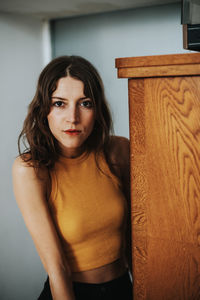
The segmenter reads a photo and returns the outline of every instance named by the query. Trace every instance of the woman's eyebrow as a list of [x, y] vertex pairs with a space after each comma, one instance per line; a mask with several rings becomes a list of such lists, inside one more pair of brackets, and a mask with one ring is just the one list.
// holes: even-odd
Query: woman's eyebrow
[[53, 96], [50, 98], [55, 99], [64, 100], [68, 100], [68, 99], [57, 96]]
[[[68, 101], [68, 99], [61, 97], [57, 96], [53, 96], [50, 98], [55, 99], [56, 99]], [[78, 99], [79, 100], [91, 99], [89, 97], [85, 96]]]
[[79, 100], [91, 99], [89, 97], [85, 96], [83, 98], [82, 96]]

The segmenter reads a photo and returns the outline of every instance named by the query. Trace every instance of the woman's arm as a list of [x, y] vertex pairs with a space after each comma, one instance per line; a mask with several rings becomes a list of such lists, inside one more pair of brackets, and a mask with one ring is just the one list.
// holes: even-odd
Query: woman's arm
[[126, 231], [126, 241], [127, 245], [126, 250], [126, 255], [130, 271], [131, 271], [132, 274], [132, 244], [131, 223], [131, 207], [130, 186], [130, 143], [128, 139], [124, 138], [121, 141], [122, 145], [121, 152], [121, 159], [120, 163], [121, 167], [121, 176], [122, 180], [123, 192], [127, 200], [128, 208], [127, 233]]
[[75, 298], [73, 294], [72, 285], [70, 277], [70, 270], [64, 256], [59, 238], [55, 229], [51, 215], [47, 204], [46, 195], [46, 182], [47, 174], [43, 173], [43, 179], [39, 179], [36, 175], [34, 168], [29, 166], [18, 156], [13, 165], [13, 184], [15, 197], [24, 219], [26, 225], [31, 235], [45, 269], [48, 272], [51, 291], [54, 300], [74, 300]]
[[116, 136], [112, 138], [112, 145], [111, 150], [114, 163], [117, 167], [117, 169], [116, 170], [121, 180], [123, 194], [124, 194], [127, 201], [128, 207], [128, 218], [126, 236], [126, 257], [130, 271], [132, 272], [132, 248], [131, 221], [131, 209], [130, 188], [130, 143], [128, 139], [124, 137], [123, 137]]

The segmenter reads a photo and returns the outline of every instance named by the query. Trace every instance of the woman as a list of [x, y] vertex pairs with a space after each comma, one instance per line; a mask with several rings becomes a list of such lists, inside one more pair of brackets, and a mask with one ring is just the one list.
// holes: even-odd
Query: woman
[[[70, 300], [93, 299], [132, 299], [132, 285], [128, 271], [131, 270], [130, 247], [130, 232], [129, 173], [129, 143], [127, 139], [110, 135], [112, 122], [104, 94], [102, 82], [96, 69], [85, 59], [75, 56], [64, 56], [55, 59], [46, 66], [39, 77], [36, 93], [30, 105], [19, 140], [19, 155], [13, 164], [13, 180], [16, 199], [45, 269], [49, 275], [39, 299]], [[28, 142], [24, 152], [20, 152], [20, 143], [21, 139]]]

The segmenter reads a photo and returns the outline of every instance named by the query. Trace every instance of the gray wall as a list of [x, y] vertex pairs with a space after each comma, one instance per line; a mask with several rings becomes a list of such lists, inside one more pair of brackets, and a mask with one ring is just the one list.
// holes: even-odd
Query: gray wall
[[53, 56], [77, 54], [84, 57], [91, 61], [98, 69], [103, 79], [105, 87], [107, 98], [110, 104], [114, 117], [115, 134], [129, 137], [128, 122], [128, 106], [127, 83], [127, 79], [117, 79], [117, 72], [115, 68], [115, 58], [122, 57], [179, 53], [185, 52], [182, 47], [181, 4], [172, 4], [138, 9], [90, 16], [78, 17], [69, 19], [57, 20], [52, 23]]
[[0, 153], [0, 247], [0, 300], [22, 300], [35, 299], [42, 287], [45, 276], [43, 269], [30, 236], [26, 229], [22, 218], [14, 198], [12, 189], [11, 168], [14, 159], [17, 155], [17, 138], [22, 126], [28, 104], [32, 98], [34, 93], [37, 78], [43, 64], [42, 35], [42, 22], [28, 17], [18, 16], [6, 14], [0, 14], [0, 35], [1, 39], [0, 48], [0, 67], [1, 100], [0, 137], [1, 142]]
[[[43, 284], [45, 273], [39, 259], [32, 241], [25, 227], [24, 223], [13, 196], [11, 177], [11, 166], [17, 153], [17, 137], [20, 131], [25, 115], [27, 106], [33, 96], [38, 75], [43, 65], [43, 59], [42, 22], [28, 17], [0, 14], [0, 34], [1, 38], [0, 49], [1, 108], [0, 129], [1, 140], [0, 155], [1, 162], [0, 201], [1, 205], [0, 214], [0, 300], [32, 300], [36, 298]], [[104, 81], [107, 95], [114, 114], [116, 134], [128, 136], [127, 80], [117, 79], [113, 61], [117, 57], [175, 53], [184, 52], [182, 48], [182, 34], [180, 22], [181, 5], [175, 4], [148, 8], [75, 18], [58, 20], [53, 23], [53, 45], [54, 55], [73, 54], [81, 55], [93, 62], [100, 72]]]

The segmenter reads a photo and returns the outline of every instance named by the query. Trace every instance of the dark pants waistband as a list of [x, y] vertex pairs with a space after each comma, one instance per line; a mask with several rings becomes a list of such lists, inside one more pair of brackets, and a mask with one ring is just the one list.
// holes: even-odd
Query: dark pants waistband
[[98, 287], [103, 285], [107, 286], [111, 285], [116, 284], [119, 282], [121, 282], [125, 281], [130, 278], [129, 272], [127, 271], [122, 275], [109, 281], [104, 282], [100, 283], [87, 283], [83, 282], [73, 281], [73, 284], [76, 285], [89, 286]]
[[[77, 282], [73, 282], [73, 287], [76, 300], [129, 300], [133, 300], [133, 290], [132, 281], [130, 277], [128, 270], [124, 275], [107, 282], [99, 283], [91, 283]], [[49, 280], [48, 277], [45, 283], [44, 288], [38, 299], [39, 300], [52, 300], [52, 295], [50, 289]]]

